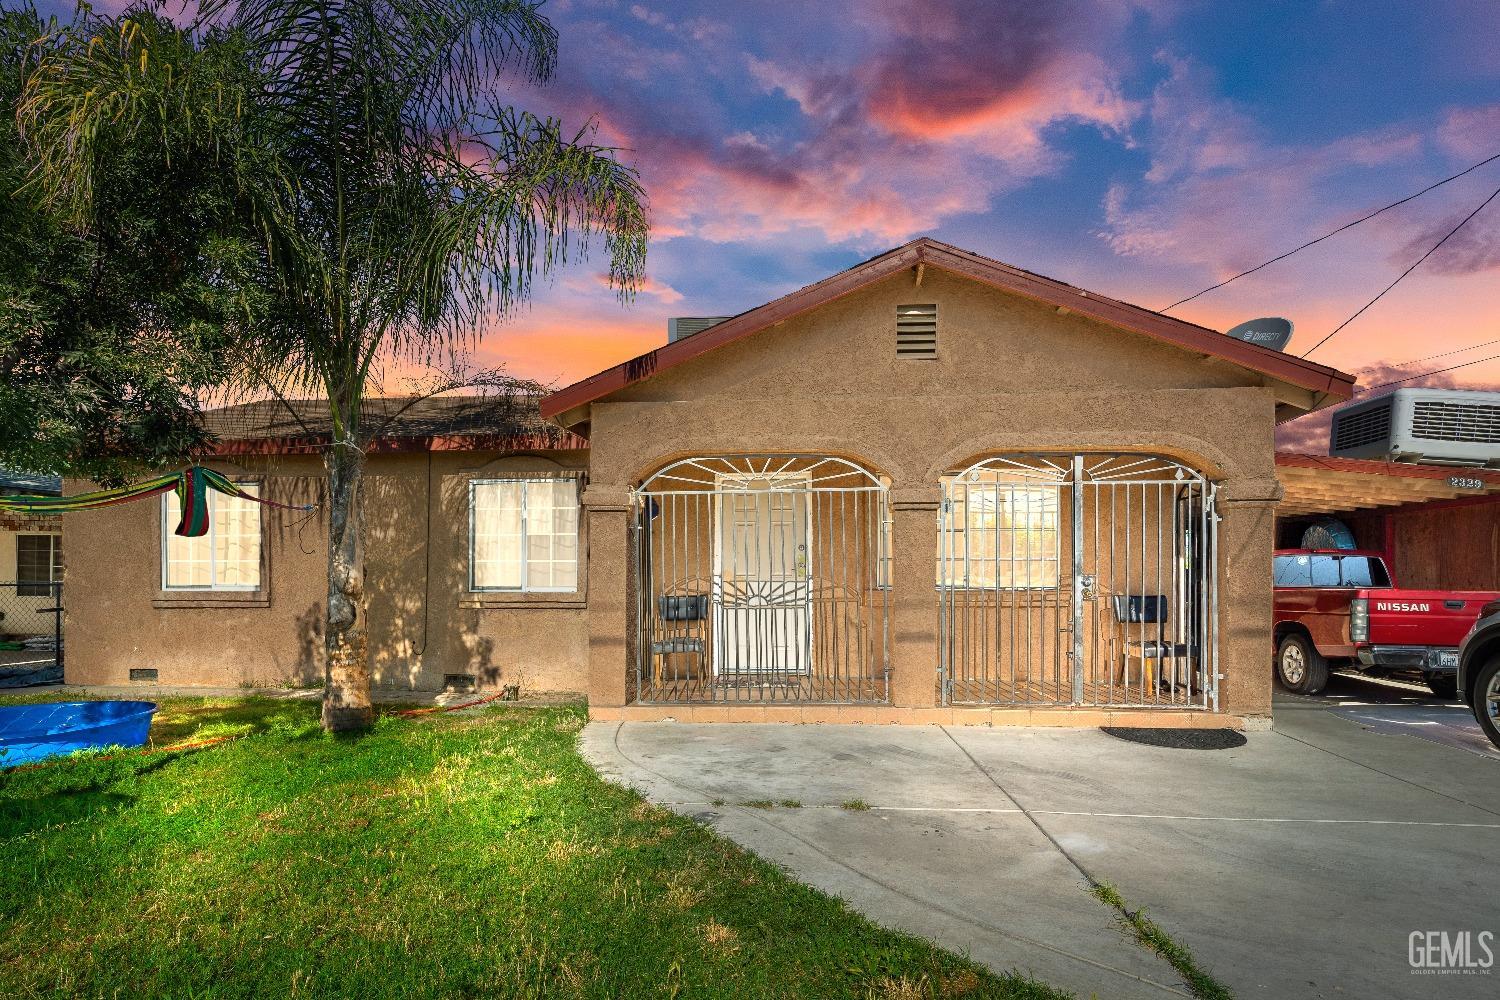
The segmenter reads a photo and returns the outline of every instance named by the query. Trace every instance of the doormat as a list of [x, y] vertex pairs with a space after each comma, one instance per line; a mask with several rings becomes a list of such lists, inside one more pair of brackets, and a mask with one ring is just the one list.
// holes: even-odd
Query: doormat
[[1100, 727], [1104, 733], [1126, 741], [1164, 748], [1199, 750], [1215, 750], [1235, 748], [1245, 745], [1247, 741], [1244, 735], [1237, 731], [1225, 728], [1205, 729], [1163, 728]]

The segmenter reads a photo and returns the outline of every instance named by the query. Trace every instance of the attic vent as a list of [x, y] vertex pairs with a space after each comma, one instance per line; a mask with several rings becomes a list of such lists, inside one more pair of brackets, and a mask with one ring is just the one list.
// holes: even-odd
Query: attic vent
[[668, 319], [668, 333], [669, 343], [673, 343], [684, 338], [695, 335], [730, 318], [725, 316], [709, 316], [705, 317], [673, 317]]
[[911, 359], [937, 359], [937, 304], [898, 305], [896, 320], [897, 344], [897, 357]]
[[1488, 444], [1500, 444], [1500, 406], [1467, 402], [1447, 402], [1435, 400], [1418, 400], [1413, 406], [1412, 435], [1421, 439]]
[[1343, 418], [1337, 423], [1333, 448], [1338, 451], [1360, 447], [1383, 441], [1390, 431], [1392, 404], [1388, 399], [1383, 405], [1374, 406]]

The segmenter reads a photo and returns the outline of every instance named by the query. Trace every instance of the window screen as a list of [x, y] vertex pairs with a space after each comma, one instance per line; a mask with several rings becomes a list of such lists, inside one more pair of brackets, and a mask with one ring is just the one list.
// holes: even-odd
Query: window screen
[[175, 493], [165, 494], [162, 499], [163, 589], [172, 590], [257, 590], [261, 584], [262, 546], [261, 506], [255, 502], [213, 491], [208, 494], [209, 531], [198, 538], [184, 538], [174, 533], [180, 521], [180, 503]]
[[579, 507], [576, 477], [474, 481], [471, 485], [471, 546], [470, 573], [472, 590], [558, 591], [569, 592], [578, 590], [578, 549]]

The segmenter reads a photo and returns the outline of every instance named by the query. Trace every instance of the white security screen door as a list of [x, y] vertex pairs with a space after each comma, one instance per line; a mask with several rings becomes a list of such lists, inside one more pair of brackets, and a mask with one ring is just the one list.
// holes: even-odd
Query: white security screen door
[[765, 682], [808, 673], [810, 667], [812, 611], [809, 481], [807, 477], [769, 479], [726, 475], [718, 478], [719, 497], [715, 538], [713, 594], [715, 634], [714, 671], [721, 678]]

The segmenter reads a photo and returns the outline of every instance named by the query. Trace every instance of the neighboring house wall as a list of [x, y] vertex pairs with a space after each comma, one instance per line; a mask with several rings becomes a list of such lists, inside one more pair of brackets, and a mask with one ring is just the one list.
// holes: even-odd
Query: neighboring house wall
[[55, 627], [55, 614], [42, 610], [56, 606], [54, 595], [26, 596], [10, 585], [18, 581], [17, 538], [21, 535], [50, 535], [60, 540], [62, 531], [61, 517], [57, 515], [29, 515], [0, 512], [0, 610], [5, 614], [0, 620], [0, 635], [50, 635]]
[[[447, 451], [372, 455], [364, 484], [367, 607], [374, 685], [386, 689], [431, 690], [442, 686], [446, 674], [473, 674], [484, 689], [516, 683], [527, 693], [582, 690], [587, 638], [585, 594], [469, 593], [468, 588], [469, 480], [583, 471], [588, 453], [576, 451], [512, 455]], [[69, 515], [70, 562], [67, 583], [66, 680], [78, 684], [127, 684], [131, 668], [155, 668], [160, 685], [261, 686], [317, 684], [322, 681], [322, 617], [326, 591], [326, 514], [262, 508], [264, 551], [262, 586], [258, 592], [162, 590], [161, 507], [154, 499]], [[262, 479], [252, 491], [291, 505], [320, 502], [324, 475], [319, 457], [304, 455], [208, 462], [232, 478]], [[581, 530], [580, 552], [586, 552], [586, 527]]]
[[[626, 701], [628, 618], [628, 496], [631, 487], [675, 457], [745, 453], [825, 453], [851, 458], [891, 478], [894, 557], [891, 628], [892, 705], [916, 709], [935, 705], [938, 608], [934, 577], [940, 476], [983, 456], [1012, 451], [1147, 451], [1178, 458], [1220, 481], [1220, 634], [1223, 711], [1258, 717], [1270, 714], [1271, 675], [1266, 657], [1271, 612], [1270, 565], [1274, 504], [1280, 493], [1273, 463], [1274, 398], [1252, 372], [932, 269], [918, 288], [909, 271], [647, 378], [590, 406], [591, 468], [585, 499], [591, 521], [589, 693], [593, 710], [604, 716]], [[938, 304], [938, 360], [896, 358], [895, 307], [914, 303]], [[694, 707], [694, 718], [720, 717], [724, 709]]]

